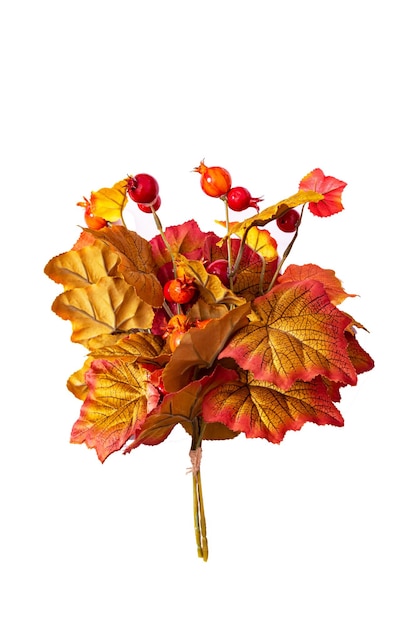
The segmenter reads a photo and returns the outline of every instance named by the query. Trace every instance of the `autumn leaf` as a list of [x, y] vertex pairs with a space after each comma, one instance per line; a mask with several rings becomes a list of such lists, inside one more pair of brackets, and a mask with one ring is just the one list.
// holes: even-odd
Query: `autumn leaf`
[[146, 369], [133, 363], [101, 360], [94, 360], [86, 374], [86, 382], [88, 386], [88, 393], [81, 409], [80, 417], [74, 425], [71, 434], [71, 443], [85, 443], [88, 447], [96, 450], [99, 459], [103, 462], [112, 453], [120, 449], [133, 434], [139, 425], [157, 402], [156, 391], [148, 382], [148, 373]]
[[73, 332], [71, 336], [72, 341], [88, 345], [88, 340], [99, 335], [113, 333], [119, 331], [128, 331], [134, 328], [150, 328], [153, 320], [153, 310], [151, 306], [138, 298], [133, 287], [129, 285], [121, 278], [103, 277], [95, 284], [66, 291], [57, 297], [52, 306], [52, 310], [62, 319], [71, 321]]
[[118, 255], [109, 248], [109, 246], [98, 240], [93, 241], [92, 245], [83, 246], [77, 250], [72, 250], [59, 255], [50, 260], [46, 266], [44, 272], [54, 281], [63, 285], [65, 289], [70, 289], [78, 287], [83, 287], [95, 283], [104, 276], [116, 276], [119, 259]]
[[[148, 363], [159, 363], [159, 358], [163, 349], [165, 344], [164, 340], [160, 337], [147, 332], [136, 332], [123, 336], [118, 342], [108, 346], [104, 346], [91, 351], [90, 356], [95, 359], [118, 360], [118, 361]], [[162, 360], [166, 362], [170, 358], [166, 355]]]
[[[228, 370], [218, 365], [212, 373], [190, 383], [177, 392], [165, 395], [162, 401], [139, 427], [135, 440], [125, 450], [126, 454], [141, 444], [156, 445], [165, 440], [177, 424], [181, 424], [189, 434], [193, 436], [193, 422], [201, 417], [202, 402], [205, 394], [221, 383], [225, 383], [235, 378], [237, 374], [232, 370]], [[233, 438], [235, 434], [217, 424], [207, 429], [204, 438], [213, 439]]]
[[[171, 252], [174, 257], [180, 254], [191, 259], [202, 259], [202, 250], [208, 237], [214, 233], [203, 233], [195, 220], [190, 220], [178, 226], [169, 226], [164, 230], [165, 240], [159, 234], [150, 241], [153, 257], [158, 267], [162, 267], [164, 264], [172, 262]], [[168, 241], [169, 249], [165, 245]]]
[[346, 332], [346, 336], [348, 344], [347, 347], [347, 352], [350, 359], [358, 375], [359, 374], [364, 373], [373, 369], [374, 365], [374, 361], [371, 357], [360, 345], [354, 333], [350, 332]]
[[309, 202], [308, 208], [314, 215], [322, 217], [330, 216], [343, 210], [343, 206], [341, 200], [341, 195], [347, 184], [331, 176], [325, 176], [323, 172], [320, 168], [316, 168], [303, 178], [299, 185], [299, 189], [303, 191], [314, 191], [322, 194], [323, 198], [317, 201], [312, 199]]
[[151, 246], [148, 241], [141, 237], [136, 233], [127, 229], [123, 226], [114, 225], [95, 231], [89, 231], [98, 239], [108, 244], [111, 248], [120, 257], [119, 270], [128, 284], [133, 285], [138, 296], [153, 307], [158, 307], [162, 305], [163, 301], [163, 294], [161, 285], [156, 276], [157, 267], [153, 259]]
[[337, 426], [343, 426], [343, 418], [328, 396], [325, 386], [319, 377], [309, 382], [296, 381], [290, 389], [284, 390], [269, 382], [257, 379], [249, 372], [241, 372], [240, 378], [226, 382], [216, 387], [206, 395], [203, 401], [203, 419], [208, 422], [219, 421], [232, 430], [245, 433], [248, 438], [262, 437], [273, 443], [280, 443], [288, 430], [298, 430], [307, 422], [313, 422], [319, 425], [331, 424]]
[[94, 215], [102, 218], [109, 222], [116, 222], [121, 218], [122, 212], [127, 202], [127, 179], [123, 179], [110, 188], [102, 188], [95, 192], [91, 192], [90, 199], [84, 197], [83, 201], [77, 203], [77, 206], [81, 206], [88, 210]]
[[[240, 239], [244, 238], [246, 231], [245, 243], [249, 248], [261, 256], [265, 261], [270, 262], [277, 259], [278, 255], [277, 245], [276, 241], [267, 230], [261, 229], [254, 226], [247, 232], [246, 230], [242, 229], [240, 224], [236, 222], [230, 224], [230, 227], [238, 226], [238, 230], [233, 233]], [[223, 221], [218, 221], [216, 222], [224, 226], [227, 224]]]
[[244, 369], [251, 370], [257, 378], [271, 382], [283, 389], [289, 389], [297, 379], [309, 381], [321, 374], [330, 379], [356, 385], [356, 372], [347, 354], [347, 343], [344, 332], [351, 319], [331, 304], [322, 284], [316, 281], [306, 280], [298, 283], [290, 283], [279, 285], [265, 295], [258, 298], [252, 302], [253, 313], [249, 324], [237, 331], [218, 358], [231, 357]]
[[248, 316], [251, 304], [247, 303], [230, 311], [221, 318], [211, 320], [208, 325], [201, 329], [193, 328], [184, 334], [180, 343], [173, 353], [169, 362], [165, 368], [163, 375], [164, 386], [169, 392], [176, 391], [190, 382], [190, 378], [196, 368], [203, 369], [209, 369], [214, 363], [216, 358], [232, 334], [237, 330], [248, 323]]
[[348, 297], [356, 297], [355, 294], [349, 294], [344, 291], [341, 281], [337, 278], [334, 271], [329, 269], [323, 269], [316, 265], [312, 264], [306, 264], [301, 266], [295, 265], [289, 265], [283, 274], [278, 279], [279, 284], [290, 282], [297, 282], [308, 279], [316, 280], [322, 283], [329, 298], [332, 304], [336, 305], [340, 304]]

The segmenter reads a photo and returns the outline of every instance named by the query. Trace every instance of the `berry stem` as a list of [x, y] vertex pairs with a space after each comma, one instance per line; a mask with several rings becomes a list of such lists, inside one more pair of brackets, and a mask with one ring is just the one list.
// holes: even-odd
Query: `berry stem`
[[[154, 219], [157, 228], [166, 248], [170, 255], [173, 267], [174, 277], [176, 280], [177, 276], [177, 271], [174, 254], [173, 255], [172, 249], [169, 243], [166, 238], [161, 222], [155, 210], [151, 204], [151, 209]], [[177, 314], [181, 314], [182, 310], [181, 305], [177, 302]]]
[[290, 252], [294, 244], [297, 237], [302, 218], [305, 204], [303, 205], [300, 213], [300, 217], [298, 223], [295, 233], [292, 239], [287, 247], [284, 252], [280, 262], [278, 264], [275, 272], [269, 284], [267, 291], [268, 292], [271, 290], [275, 283], [282, 267]]
[[231, 240], [229, 236], [230, 221], [229, 218], [229, 209], [226, 195], [223, 199], [225, 206], [225, 215], [226, 219], [225, 219], [227, 234], [227, 253], [228, 267], [229, 285], [231, 290], [233, 290], [233, 284], [232, 261], [232, 251]]

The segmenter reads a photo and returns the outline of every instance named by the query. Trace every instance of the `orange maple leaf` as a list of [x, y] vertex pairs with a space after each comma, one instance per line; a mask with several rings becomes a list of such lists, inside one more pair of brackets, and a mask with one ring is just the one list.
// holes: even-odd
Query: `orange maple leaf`
[[328, 424], [338, 426], [343, 426], [343, 418], [332, 402], [320, 377], [308, 382], [296, 381], [290, 389], [284, 390], [269, 382], [257, 379], [249, 372], [240, 371], [240, 379], [225, 382], [208, 393], [203, 401], [203, 419], [209, 423], [213, 421], [221, 422], [234, 431], [243, 432], [248, 438], [262, 437], [273, 443], [280, 443], [288, 430], [299, 430], [307, 421], [322, 425]]
[[323, 375], [330, 379], [353, 385], [356, 384], [357, 375], [347, 353], [346, 327], [351, 323], [351, 318], [332, 305], [322, 284], [317, 281], [306, 280], [296, 283], [285, 283], [276, 287], [267, 294], [256, 299], [252, 304], [253, 314], [249, 324], [237, 331], [218, 358], [231, 357], [244, 369], [251, 370], [257, 378], [271, 382], [283, 389], [289, 389], [297, 379], [309, 381], [319, 375]]
[[134, 433], [138, 426], [145, 418], [148, 412], [153, 409], [159, 399], [158, 391], [148, 381], [149, 372], [138, 364], [120, 361], [107, 361], [103, 359], [97, 359], [92, 362], [86, 376], [86, 381], [88, 388], [88, 393], [81, 409], [80, 417], [74, 425], [71, 434], [71, 443], [85, 443], [88, 447], [96, 450], [99, 459], [103, 462], [112, 453], [120, 449]]

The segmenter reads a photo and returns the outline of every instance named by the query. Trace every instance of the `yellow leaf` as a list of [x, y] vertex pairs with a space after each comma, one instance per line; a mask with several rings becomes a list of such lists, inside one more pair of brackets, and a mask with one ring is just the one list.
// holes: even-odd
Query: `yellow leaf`
[[55, 300], [52, 306], [52, 310], [63, 319], [69, 319], [72, 324], [73, 332], [71, 337], [72, 341], [88, 345], [88, 340], [103, 334], [110, 334], [119, 331], [126, 331], [136, 328], [151, 328], [154, 314], [152, 307], [137, 296], [133, 287], [129, 285], [121, 278], [103, 277], [96, 284], [69, 290], [59, 295]]
[[55, 257], [49, 261], [44, 270], [47, 275], [54, 281], [63, 285], [65, 289], [70, 289], [78, 287], [82, 287], [95, 283], [104, 276], [113, 276], [117, 275], [117, 265], [120, 260], [117, 254], [111, 250], [109, 246], [97, 239], [92, 245], [88, 245], [75, 250], [71, 250]]
[[[266, 262], [270, 262], [278, 258], [277, 243], [275, 240], [267, 230], [262, 230], [256, 227], [252, 227], [247, 234], [245, 241], [246, 245], [261, 256]], [[241, 239], [244, 237], [246, 230], [242, 228], [240, 223], [230, 223], [230, 227], [236, 226], [237, 230], [232, 233]], [[216, 221], [220, 224], [225, 225], [225, 222]]]
[[102, 217], [104, 219], [109, 222], [117, 222], [121, 217], [122, 212], [127, 202], [127, 179], [123, 179], [110, 188], [102, 188], [95, 192], [91, 192], [90, 200], [79, 204], [83, 206], [87, 204], [94, 216]]

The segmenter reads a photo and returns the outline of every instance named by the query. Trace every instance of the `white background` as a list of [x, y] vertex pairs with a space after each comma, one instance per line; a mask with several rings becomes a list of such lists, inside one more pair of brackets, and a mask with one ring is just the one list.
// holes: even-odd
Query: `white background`
[[[416, 601], [415, 304], [414, 214], [416, 209], [415, 32], [410, 1], [253, 1], [57, 2], [6, 2], [1, 11], [2, 96], [1, 101], [2, 315], [1, 576], [0, 622], [6, 626], [74, 624], [168, 624], [353, 625], [388, 624], [416, 626]], [[143, 170], [159, 179], [163, 204], [158, 215], [166, 226], [194, 217], [204, 229], [211, 229], [222, 205], [202, 195], [194, 168], [204, 156], [207, 164], [227, 167], [236, 183], [265, 198], [264, 207], [296, 192], [300, 178], [316, 167], [346, 182], [343, 213], [323, 221], [307, 214], [290, 260], [296, 263], [313, 262], [336, 271], [348, 292], [361, 295], [343, 306], [369, 329], [358, 338], [375, 359], [375, 370], [360, 377], [358, 387], [344, 391], [340, 408], [347, 424], [342, 429], [309, 425], [287, 436], [280, 446], [243, 438], [205, 444], [202, 470], [210, 549], [209, 562], [197, 559], [193, 531], [191, 479], [187, 474], [189, 438], [178, 430], [160, 447], [143, 447], [126, 456], [115, 454], [102, 466], [93, 451], [67, 442], [81, 404], [66, 390], [66, 378], [82, 364], [85, 350], [70, 342], [70, 326], [49, 310], [60, 288], [42, 273], [50, 257], [70, 249], [78, 235], [83, 213], [76, 204], [85, 194]], [[145, 215], [141, 234], [154, 234]]]

